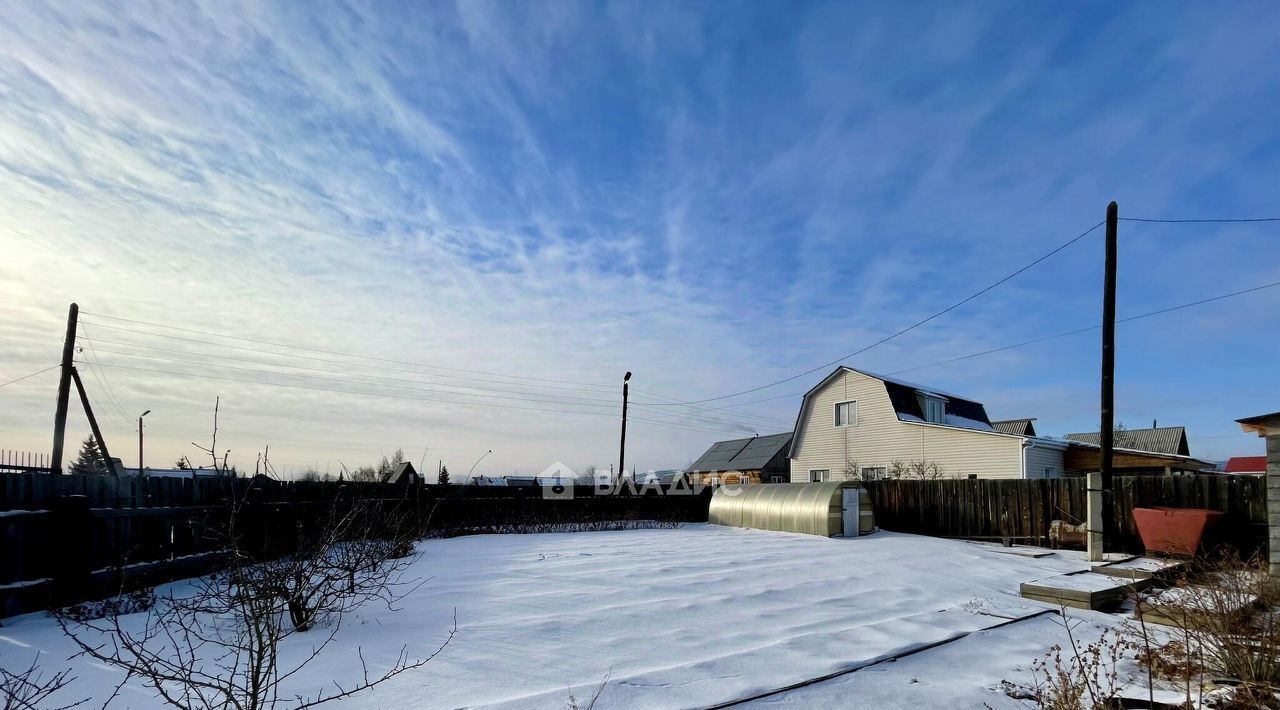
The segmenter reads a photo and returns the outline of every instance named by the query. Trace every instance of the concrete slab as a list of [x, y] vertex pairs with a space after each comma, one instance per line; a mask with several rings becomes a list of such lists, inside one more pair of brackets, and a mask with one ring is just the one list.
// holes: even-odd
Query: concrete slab
[[1145, 557], [1134, 557], [1123, 561], [1111, 562], [1100, 565], [1096, 565], [1092, 568], [1092, 572], [1130, 580], [1154, 580], [1164, 582], [1168, 582], [1177, 578], [1186, 568], [1186, 562], [1181, 560]]
[[1089, 610], [1108, 610], [1115, 607], [1137, 590], [1149, 586], [1150, 580], [1129, 580], [1087, 571], [1077, 572], [1021, 583], [1020, 595], [1025, 598]]

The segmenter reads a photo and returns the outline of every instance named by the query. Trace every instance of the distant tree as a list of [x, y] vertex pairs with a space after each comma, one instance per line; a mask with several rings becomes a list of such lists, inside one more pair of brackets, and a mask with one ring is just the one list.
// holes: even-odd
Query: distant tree
[[376, 471], [376, 480], [380, 482], [386, 482], [390, 481], [397, 467], [404, 462], [404, 455], [402, 449], [397, 449], [390, 458], [384, 455], [378, 465]]
[[192, 467], [190, 463], [189, 463], [184, 455], [174, 462], [174, 467], [179, 470], [190, 470]]
[[97, 441], [94, 437], [90, 436], [84, 439], [76, 460], [70, 465], [70, 474], [103, 474], [107, 472], [103, 464], [102, 457]]
[[1124, 448], [1128, 448], [1131, 444], [1131, 436], [1128, 429], [1122, 421], [1115, 424], [1113, 431], [1113, 446]]
[[447, 466], [442, 465], [438, 475], [438, 484], [442, 485], [446, 485], [450, 483], [449, 477], [450, 478]]
[[298, 480], [312, 482], [318, 482], [324, 480], [324, 476], [319, 472], [313, 468], [309, 468], [298, 475]]

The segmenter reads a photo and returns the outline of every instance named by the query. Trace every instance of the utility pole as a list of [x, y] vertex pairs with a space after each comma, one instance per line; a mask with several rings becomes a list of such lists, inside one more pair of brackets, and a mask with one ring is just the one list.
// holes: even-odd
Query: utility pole
[[78, 318], [78, 305], [72, 302], [69, 307], [67, 324], [61, 363], [61, 371], [58, 389], [55, 415], [53, 445], [50, 466], [51, 473], [56, 474], [62, 473], [66, 419], [68, 409], [69, 391], [72, 374], [74, 351]]
[[98, 442], [99, 450], [104, 462], [106, 472], [118, 478], [119, 474], [110, 456], [105, 440], [102, 435], [82, 381], [76, 369], [71, 367], [71, 376], [75, 384], [84, 410], [91, 427], [93, 434]]
[[1107, 207], [1106, 220], [1105, 259], [1102, 330], [1100, 452], [1099, 468], [1101, 473], [1103, 538], [1104, 548], [1107, 522], [1112, 518], [1113, 502], [1114, 402], [1115, 338], [1117, 276], [1117, 251], [1118, 204], [1113, 200]]
[[621, 427], [620, 450], [618, 472], [620, 482], [625, 476], [625, 449], [629, 385], [628, 383], [632, 373], [629, 371], [625, 373], [623, 381], [623, 401]]
[[151, 410], [145, 410], [138, 418], [138, 476], [143, 475], [144, 464], [143, 449], [143, 418], [151, 412]]

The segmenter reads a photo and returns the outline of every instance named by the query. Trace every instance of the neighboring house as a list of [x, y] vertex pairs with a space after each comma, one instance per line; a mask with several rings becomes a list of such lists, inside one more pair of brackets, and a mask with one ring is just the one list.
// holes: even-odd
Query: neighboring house
[[420, 484], [422, 480], [420, 476], [410, 462], [404, 461], [397, 464], [388, 481], [404, 486]]
[[1222, 472], [1230, 474], [1243, 474], [1262, 475], [1266, 473], [1267, 463], [1267, 457], [1265, 456], [1239, 456], [1229, 458]]
[[[1190, 456], [1189, 447], [1184, 426], [1143, 429], [1119, 429], [1114, 432], [1113, 443], [1116, 448], [1179, 456]], [[1095, 432], [1067, 434], [1065, 438], [1069, 441], [1095, 445], [1100, 445], [1100, 432]]]
[[125, 469], [126, 475], [131, 476], [140, 476], [154, 478], [211, 478], [218, 477], [219, 472], [213, 469], [161, 469], [147, 467], [140, 474], [137, 468], [131, 468]]
[[681, 481], [683, 478], [684, 471], [676, 469], [667, 469], [663, 470], [654, 470], [640, 473], [635, 475], [635, 481], [639, 484], [648, 484], [671, 485]]
[[1035, 418], [1026, 418], [1022, 419], [1018, 419], [995, 421], [991, 421], [991, 426], [996, 432], [1029, 437], [1037, 437], [1034, 426]]
[[1067, 443], [995, 430], [981, 403], [931, 388], [841, 366], [804, 396], [789, 452], [791, 482], [803, 482], [891, 477], [913, 467], [927, 477], [1032, 478], [1058, 477], [1064, 473], [1063, 456]]
[[789, 481], [790, 471], [787, 455], [792, 438], [792, 431], [776, 434], [716, 442], [685, 471], [688, 484], [745, 483], [782, 483]]
[[[1122, 429], [1115, 432], [1113, 443], [1114, 449], [1112, 471], [1118, 475], [1164, 475], [1189, 474], [1217, 468], [1211, 463], [1191, 457], [1184, 427], [1154, 427], [1147, 429]], [[1071, 445], [1064, 460], [1069, 473], [1084, 473], [1100, 470], [1100, 434], [1096, 432], [1067, 434], [1066, 438]]]

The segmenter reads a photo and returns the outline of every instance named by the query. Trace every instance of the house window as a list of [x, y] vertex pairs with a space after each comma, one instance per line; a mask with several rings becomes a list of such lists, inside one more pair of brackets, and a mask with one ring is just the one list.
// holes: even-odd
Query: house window
[[781, 483], [785, 482], [785, 476], [781, 474], [771, 474], [768, 479], [770, 483]]
[[1049, 478], [1053, 478], [1053, 468], [1047, 466], [1044, 470], [1044, 478], [1048, 479]]
[[925, 421], [940, 424], [945, 423], [945, 401], [939, 398], [926, 395], [922, 397], [922, 406]]
[[857, 401], [849, 401], [837, 403], [834, 408], [834, 427], [841, 427], [854, 426], [857, 422]]
[[863, 467], [861, 470], [861, 475], [862, 479], [867, 481], [876, 480], [881, 480], [887, 478], [887, 467]]
[[823, 482], [829, 479], [829, 470], [810, 470], [810, 482]]

